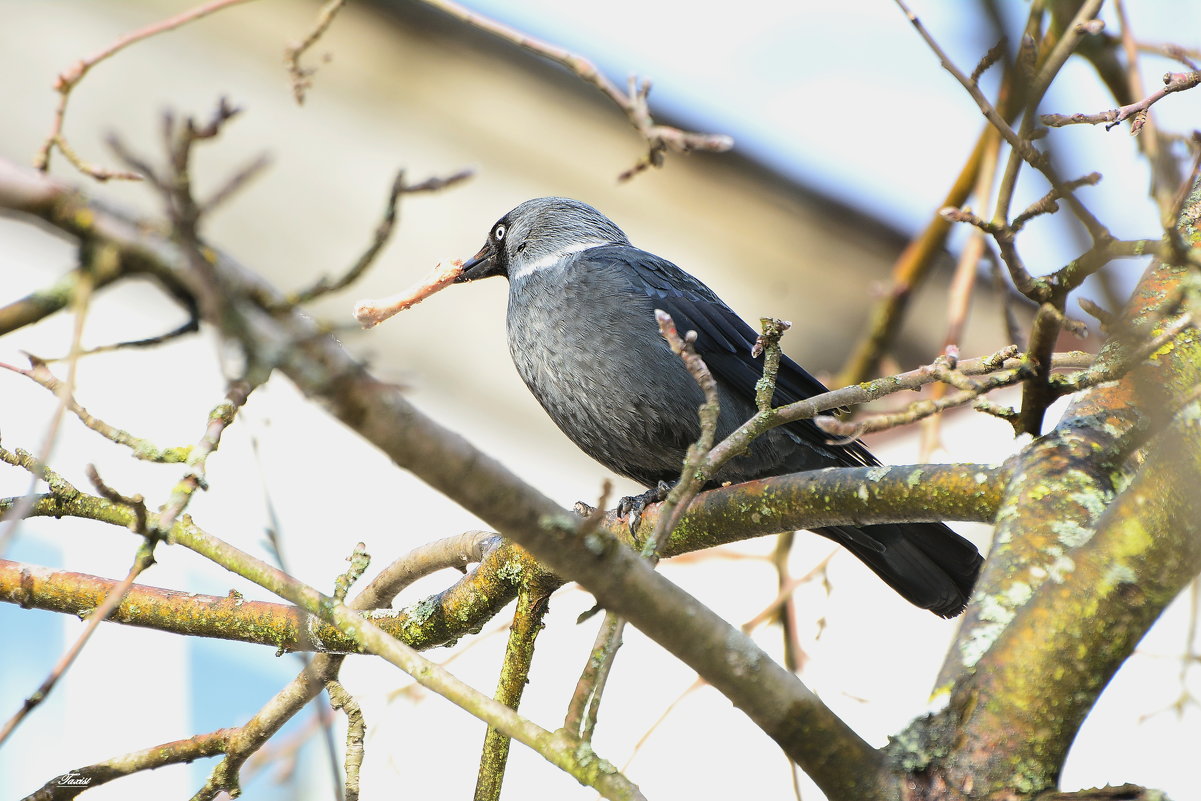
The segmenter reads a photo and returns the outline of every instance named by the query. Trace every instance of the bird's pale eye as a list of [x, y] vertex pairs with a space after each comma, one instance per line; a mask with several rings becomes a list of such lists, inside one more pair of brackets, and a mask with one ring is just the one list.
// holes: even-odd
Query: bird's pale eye
[[499, 224], [494, 228], [493, 236], [496, 241], [502, 241], [506, 233], [506, 228], [504, 224]]

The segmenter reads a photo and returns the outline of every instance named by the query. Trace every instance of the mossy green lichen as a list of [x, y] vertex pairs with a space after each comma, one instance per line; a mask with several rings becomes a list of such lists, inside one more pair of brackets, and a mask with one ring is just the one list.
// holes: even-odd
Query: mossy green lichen
[[434, 598], [425, 598], [401, 610], [407, 616], [406, 628], [413, 627], [420, 627], [426, 625], [438, 609], [439, 605]]
[[525, 571], [524, 565], [518, 560], [514, 559], [503, 562], [496, 570], [495, 575], [499, 579], [515, 586], [520, 583]]
[[1088, 542], [1094, 533], [1094, 529], [1090, 526], [1083, 525], [1075, 520], [1055, 520], [1048, 524], [1049, 529], [1054, 533], [1058, 541], [1067, 549], [1078, 547]]
[[867, 480], [874, 482], [882, 480], [888, 476], [892, 468], [892, 466], [882, 465], [873, 467], [867, 470], [866, 473]]

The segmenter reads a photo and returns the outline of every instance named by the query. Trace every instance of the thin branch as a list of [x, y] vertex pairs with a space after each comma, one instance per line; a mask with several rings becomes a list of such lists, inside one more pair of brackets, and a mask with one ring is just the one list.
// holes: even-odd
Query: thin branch
[[189, 446], [164, 448], [159, 448], [149, 441], [135, 436], [124, 430], [111, 425], [91, 414], [68, 392], [65, 384], [53, 375], [43, 360], [30, 355], [31, 368], [24, 369], [5, 363], [0, 363], [0, 368], [22, 375], [62, 398], [66, 398], [67, 408], [86, 426], [112, 442], [129, 448], [134, 457], [141, 460], [165, 463], [178, 463], [186, 460], [191, 450]]
[[293, 94], [298, 104], [303, 104], [307, 90], [312, 87], [312, 76], [316, 73], [317, 67], [308, 68], [300, 66], [300, 57], [322, 37], [331, 25], [334, 18], [345, 4], [345, 0], [327, 0], [320, 10], [316, 21], [310, 30], [301, 41], [289, 45], [285, 50], [285, 61], [292, 84]]
[[[199, 332], [199, 319], [194, 308], [188, 308], [189, 319], [175, 328], [161, 334], [133, 340], [128, 340], [107, 344], [85, 349], [80, 352], [79, 357], [84, 357], [127, 349], [138, 349], [155, 347], [191, 333]], [[47, 357], [42, 360], [47, 364], [63, 361], [66, 357]], [[186, 299], [176, 298], [184, 303]]]
[[622, 771], [627, 771], [649, 738], [687, 696], [708, 685], [702, 678], [698, 677], [695, 681], [668, 704], [655, 722], [651, 724], [634, 745], [631, 750], [631, 755], [621, 767]]
[[988, 392], [1003, 386], [1008, 386], [1029, 377], [1031, 370], [1020, 366], [1011, 373], [995, 373], [985, 379], [976, 381], [957, 371], [944, 367], [938, 367], [936, 362], [935, 371], [940, 382], [960, 388], [958, 392], [913, 402], [899, 412], [872, 415], [845, 422], [833, 416], [819, 416], [814, 418], [814, 423], [823, 431], [835, 437], [854, 440], [868, 434], [911, 424], [940, 413], [948, 409], [970, 404]]
[[148, 538], [137, 550], [132, 564], [125, 578], [117, 584], [100, 605], [88, 616], [86, 625], [72, 644], [54, 665], [47, 676], [35, 691], [24, 700], [20, 709], [10, 717], [0, 729], [0, 746], [13, 733], [16, 728], [50, 693], [84, 648], [99, 625], [121, 601], [126, 591], [132, 586], [138, 575], [154, 563], [153, 553], [154, 541]]
[[[1082, 223], [1096, 242], [1107, 241], [1113, 237], [1075, 197], [1058, 176], [1046, 155], [1033, 146], [1031, 139], [1033, 128], [1033, 112], [1025, 115], [1020, 131], [1016, 132], [985, 96], [977, 84], [957, 68], [913, 12], [900, 0], [895, 0], [915, 29], [939, 59], [942, 66], [953, 75], [975, 101], [984, 115], [1011, 147], [1011, 156], [1002, 180], [1002, 185], [998, 196], [995, 220], [1002, 225], [1007, 215], [1020, 163], [1024, 161], [1039, 170], [1068, 203], [1073, 213]], [[1084, 0], [1072, 21], [1042, 64], [1029, 89], [1028, 105], [1031, 110], [1035, 109], [1052, 80], [1088, 29], [1086, 24], [1095, 17], [1102, 0]], [[1008, 264], [1015, 252], [1001, 244], [1003, 256]]]
[[[585, 665], [569, 700], [563, 727], [586, 742], [591, 740], [599, 715], [599, 706], [617, 651], [621, 647], [625, 621], [621, 616], [610, 611], [606, 611]], [[611, 491], [611, 483], [606, 480], [597, 507], [584, 511], [577, 506], [577, 511], [583, 511], [586, 515], [584, 525], [589, 532], [595, 530], [603, 520], [608, 497]], [[595, 606], [578, 617], [577, 624], [581, 623], [600, 607]]]
[[[239, 596], [214, 596], [134, 584], [107, 621], [190, 636], [210, 637], [260, 644], [283, 651], [315, 650], [326, 653], [355, 652], [353, 643], [335, 629], [297, 610], [293, 605], [246, 599]], [[516, 564], [511, 554], [494, 560], [484, 575], [468, 577], [460, 587], [390, 614], [374, 613], [372, 620], [390, 635], [424, 649], [470, 633], [471, 627], [482, 625], [491, 614], [483, 598], [505, 593], [487, 574], [506, 571]], [[0, 560], [0, 602], [85, 617], [117, 589], [118, 582], [91, 575]], [[418, 577], [452, 566], [457, 567], [480, 561], [498, 540], [489, 532], [470, 532], [427, 544], [389, 565], [355, 598], [357, 607], [379, 610], [388, 606], [392, 597]], [[138, 522], [127, 512], [112, 506], [92, 505], [89, 515], [54, 496], [42, 496], [30, 513], [36, 515], [71, 514], [131, 527]], [[418, 609], [433, 609], [464, 627], [431, 639], [418, 621]], [[22, 462], [18, 451], [12, 461]]]
[[[954, 347], [956, 354], [965, 334], [972, 299], [980, 271], [980, 263], [988, 251], [983, 230], [969, 235], [958, 257], [947, 300], [947, 328], [943, 343], [944, 354]], [[972, 194], [979, 206], [987, 213], [990, 193], [996, 176], [996, 167], [1000, 149], [1000, 137], [995, 135], [987, 137], [987, 146]], [[921, 430], [919, 461], [930, 461], [930, 457], [941, 444], [940, 431], [941, 416], [930, 418]], [[946, 385], [940, 382], [933, 386], [932, 397], [937, 399], [945, 393]]]
[[[495, 695], [496, 700], [515, 710], [518, 708], [524, 690], [529, 680], [529, 673], [534, 653], [535, 640], [543, 625], [543, 619], [548, 609], [549, 591], [535, 582], [526, 582], [518, 592], [517, 602]], [[485, 736], [474, 795], [475, 801], [499, 801], [511, 739], [490, 725]]]
[[[655, 315], [661, 336], [667, 341], [671, 349], [681, 360], [702, 391], [704, 400], [698, 410], [700, 432], [697, 441], [688, 448], [679, 479], [660, 506], [660, 516], [642, 549], [642, 556], [652, 563], [657, 561], [659, 549], [707, 478], [701, 471], [704, 460], [713, 447], [720, 409], [716, 383], [709, 369], [693, 346], [697, 332], [689, 331], [681, 338], [670, 315], [656, 308]], [[776, 351], [776, 362], [778, 366], [778, 339], [784, 330], [782, 326], [775, 332], [773, 345]], [[767, 394], [774, 390], [774, 375]]]
[[[700, 432], [697, 441], [688, 447], [679, 478], [659, 506], [659, 517], [641, 549], [642, 556], [652, 565], [658, 561], [660, 548], [706, 480], [699, 469], [713, 445], [720, 408], [715, 380], [703, 360], [692, 345], [697, 336], [694, 330], [680, 336], [670, 315], [656, 308], [655, 315], [660, 333], [703, 391], [704, 400], [698, 410]], [[597, 721], [603, 689], [620, 645], [625, 622], [619, 615], [607, 612], [594, 644], [590, 657], [573, 694], [564, 727], [589, 742]], [[779, 321], [770, 321], [776, 325], [772, 329], [772, 338], [767, 344], [774, 366], [778, 370], [779, 352], [778, 339], [787, 326]], [[774, 369], [765, 388], [769, 399], [774, 389]], [[769, 323], [765, 320], [765, 333]]]
[[[106, 245], [83, 248], [84, 263], [72, 288], [70, 299], [74, 314], [74, 321], [68, 354], [68, 369], [66, 381], [60, 383], [57, 388], [58, 402], [45, 432], [39, 453], [38, 464], [46, 465], [55, 446], [65, 413], [69, 407], [76, 383], [79, 358], [82, 348], [83, 329], [95, 287], [94, 272], [109, 273], [116, 272], [113, 263], [120, 261], [115, 249]], [[20, 522], [25, 516], [35, 496], [38, 480], [35, 472], [22, 502], [0, 515], [0, 524], [4, 524], [0, 536], [0, 557], [5, 554], [16, 536]]]
[[[1045, 114], [1040, 117], [1042, 123], [1050, 127], [1059, 127], [1076, 124], [1105, 124], [1106, 130], [1110, 130], [1122, 122], [1146, 111], [1155, 103], [1173, 93], [1192, 89], [1201, 83], [1201, 72], [1189, 72], [1165, 73], [1163, 77], [1163, 87], [1138, 101], [1102, 112], [1088, 114], [1078, 113], [1067, 115], [1052, 113]], [[1130, 135], [1137, 135], [1142, 129], [1144, 122], [1136, 119], [1131, 127]]]
[[1016, 152], [1020, 153], [1033, 165], [1035, 161], [1042, 160], [1043, 156], [1027, 142], [1023, 141], [983, 93], [975, 80], [962, 72], [958, 68], [925, 27], [921, 20], [908, 7], [903, 0], [894, 0], [914, 28], [939, 60], [941, 66], [951, 74], [969, 94], [977, 104], [985, 117], [994, 128]]
[[[814, 417], [823, 411], [865, 403], [904, 389], [917, 389], [926, 384], [940, 380], [940, 369], [937, 360], [932, 364], [905, 373], [838, 389], [774, 409], [767, 414], [758, 413], [711, 450], [703, 468], [710, 476], [727, 461], [743, 451], [749, 442], [767, 430], [783, 424]], [[1011, 346], [989, 357], [961, 362], [957, 365], [958, 372], [968, 375], [978, 373], [991, 374], [986, 383], [990, 390], [1025, 381], [1028, 366], [1024, 360], [1013, 360], [1017, 353], [1016, 347]], [[1068, 354], [1048, 360], [1052, 367], [1072, 365], [1086, 366], [1092, 358], [1078, 354]]]
[[233, 196], [269, 167], [271, 163], [271, 157], [267, 154], [260, 154], [228, 177], [223, 185], [213, 192], [207, 199], [198, 202], [198, 215], [203, 217], [227, 202]]
[[56, 147], [81, 171], [102, 182], [111, 178], [129, 180], [141, 180], [143, 176], [135, 172], [116, 171], [94, 166], [84, 161], [69, 145], [62, 130], [70, 94], [89, 70], [132, 44], [178, 27], [228, 7], [248, 0], [213, 0], [176, 15], [143, 27], [122, 36], [108, 46], [90, 56], [76, 62], [57, 76], [54, 86], [59, 98], [50, 133], [39, 149], [34, 160], [34, 168], [45, 172], [48, 168], [52, 149]]
[[[210, 423], [204, 437], [189, 457], [190, 471], [178, 485], [156, 519], [163, 528], [155, 528], [147, 525], [148, 514], [140, 495], [133, 499], [123, 498], [102, 482], [93, 469], [94, 485], [114, 503], [127, 506], [134, 512], [133, 527], [144, 539], [125, 578], [88, 617], [87, 625], [40, 686], [0, 730], [0, 743], [4, 742], [31, 710], [43, 700], [74, 661], [97, 628], [120, 604], [138, 576], [154, 562], [154, 549], [160, 535], [173, 525], [175, 519], [183, 510], [195, 489], [203, 483], [203, 466], [208, 455], [217, 449], [222, 431], [232, 421], [234, 412], [246, 399], [247, 388], [234, 387], [225, 400], [210, 416]], [[63, 390], [69, 392], [69, 384]]]
[[87, 790], [121, 777], [174, 764], [190, 763], [196, 760], [221, 754], [228, 745], [231, 729], [221, 729], [205, 734], [196, 735], [187, 739], [168, 742], [76, 769], [52, 778], [36, 791], [25, 797], [24, 801], [67, 801]]
[[187, 462], [189, 469], [181, 481], [177, 483], [167, 501], [158, 511], [159, 526], [169, 529], [186, 507], [194, 493], [199, 489], [207, 489], [206, 468], [207, 458], [217, 450], [223, 433], [246, 402], [254, 387], [247, 382], [237, 381], [231, 383], [223, 401], [213, 408], [209, 415], [208, 423], [201, 439], [192, 449]]
[[459, 20], [489, 33], [560, 65], [596, 88], [622, 110], [649, 147], [647, 154], [634, 166], [620, 175], [618, 180], [626, 180], [652, 166], [662, 166], [664, 151], [670, 150], [681, 153], [697, 150], [723, 153], [733, 146], [733, 139], [726, 135], [691, 132], [655, 123], [650, 113], [647, 99], [651, 86], [650, 81], [630, 77], [628, 88], [624, 92], [602, 74], [594, 63], [565, 49], [536, 39], [501, 23], [471, 11], [452, 0], [422, 0], [427, 4]]
[[[892, 268], [892, 284], [885, 296], [871, 313], [867, 331], [849, 356], [836, 381], [839, 385], [852, 385], [874, 378], [878, 372], [881, 358], [900, 327], [914, 290], [929, 273], [944, 248], [952, 226], [941, 214], [935, 213], [920, 234], [908, 244]], [[991, 126], [985, 126], [972, 151], [943, 200], [943, 206], [957, 208], [966, 201], [977, 182], [984, 163], [985, 154], [994, 148], [1000, 136]]]
[[1002, 271], [1000, 258], [990, 251], [989, 267], [994, 289], [1001, 298], [1001, 312], [1004, 325], [1005, 341], [1011, 342], [1021, 351], [1026, 351], [1026, 337], [1015, 311], [1015, 306], [1019, 299], [1029, 301], [1006, 281]]
[[1057, 212], [1059, 208], [1057, 201], [1063, 198], [1066, 191], [1073, 191], [1082, 186], [1093, 186], [1100, 182], [1102, 175], [1096, 171], [1084, 176], [1067, 182], [1059, 187], [1053, 187], [1041, 198], [1015, 217], [1009, 226], [1014, 234], [1020, 231], [1028, 221], [1038, 216]]
[[1154, 324], [1143, 327], [1154, 329], [1134, 332], [1116, 331], [1111, 335], [1115, 342], [1115, 346], [1086, 369], [1068, 375], [1052, 377], [1050, 381], [1054, 392], [1060, 396], [1079, 392], [1106, 382], [1120, 379], [1142, 362], [1167, 347], [1186, 330], [1195, 327], [1196, 323], [1191, 313], [1187, 312], [1176, 317], [1165, 326]]
[[406, 185], [404, 170], [399, 171], [393, 181], [386, 204], [384, 215], [377, 227], [367, 249], [341, 278], [333, 279], [323, 277], [312, 286], [288, 296], [284, 305], [295, 305], [307, 303], [319, 297], [345, 288], [359, 279], [374, 262], [379, 253], [390, 239], [398, 219], [398, 204], [401, 195], [437, 191], [457, 184], [471, 177], [474, 173], [469, 168], [445, 177], [432, 177], [418, 184]]
[[341, 710], [347, 715], [348, 726], [345, 756], [345, 801], [358, 801], [360, 793], [359, 784], [359, 775], [364, 753], [364, 743], [366, 736], [366, 726], [360, 706], [337, 680], [329, 680], [325, 684], [333, 708]]

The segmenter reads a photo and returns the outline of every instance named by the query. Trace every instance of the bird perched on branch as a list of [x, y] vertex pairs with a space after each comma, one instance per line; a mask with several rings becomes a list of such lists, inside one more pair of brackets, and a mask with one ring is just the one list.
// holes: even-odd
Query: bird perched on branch
[[[566, 198], [548, 197], [525, 201], [493, 224], [483, 248], [467, 262], [442, 273], [426, 294], [447, 285], [501, 275], [509, 280], [507, 326], [509, 349], [520, 376], [559, 428], [584, 451], [610, 469], [650, 488], [678, 480], [687, 448], [700, 436], [697, 408], [704, 399], [698, 384], [661, 336], [654, 316], [657, 308], [670, 314], [680, 332], [696, 331], [694, 346], [715, 378], [721, 408], [716, 434], [719, 442], [756, 412], [755, 385], [762, 375], [762, 361], [751, 354], [758, 335], [707, 286], [666, 259], [634, 247], [621, 229], [590, 205]], [[829, 527], [813, 530], [847, 548], [907, 600], [946, 618], [961, 613], [983, 562], [974, 545], [939, 522]], [[860, 442], [834, 444], [808, 419], [774, 428], [755, 440], [744, 454], [729, 461], [709, 480], [707, 487], [832, 466], [860, 466], [880, 464]], [[778, 406], [827, 391], [821, 383], [785, 355], [781, 358], [773, 401]]]

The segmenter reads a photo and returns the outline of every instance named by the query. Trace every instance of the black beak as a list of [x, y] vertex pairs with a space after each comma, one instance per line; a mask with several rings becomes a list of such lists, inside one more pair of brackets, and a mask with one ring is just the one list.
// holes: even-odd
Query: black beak
[[455, 283], [467, 282], [496, 275], [501, 273], [499, 262], [496, 251], [492, 243], [488, 242], [469, 260], [463, 263], [461, 274], [455, 279]]

